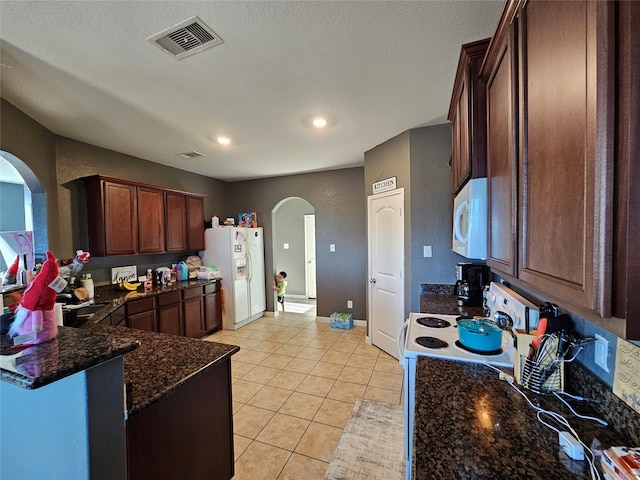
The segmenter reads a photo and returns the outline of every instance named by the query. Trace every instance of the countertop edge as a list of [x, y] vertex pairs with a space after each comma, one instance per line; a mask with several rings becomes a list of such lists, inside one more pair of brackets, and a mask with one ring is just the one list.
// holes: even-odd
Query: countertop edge
[[[49, 341], [22, 349], [14, 355], [3, 356], [3, 360], [12, 362], [17, 370], [20, 365], [25, 367], [29, 364], [43, 372], [41, 376], [35, 377], [18, 371], [8, 370], [3, 366], [0, 370], [0, 380], [30, 390], [37, 389], [131, 352], [138, 348], [140, 344], [137, 340], [124, 336], [113, 342], [106, 342], [102, 345], [98, 345], [97, 353], [78, 359], [77, 357], [60, 360], [59, 356], [69, 356], [71, 351], [76, 349], [74, 340], [83, 340], [94, 345], [93, 340], [101, 337], [97, 333], [89, 331], [79, 331], [70, 327], [59, 327], [58, 335]], [[73, 343], [75, 348], [66, 348], [67, 343]], [[56, 368], [63, 362], [62, 368]]]
[[179, 388], [197, 378], [207, 370], [217, 365], [239, 351], [240, 347], [233, 345], [233, 349], [217, 358], [210, 363], [198, 369], [170, 387], [151, 397], [142, 405], [132, 408], [127, 411], [128, 419], [133, 418], [148, 408], [159, 402], [166, 397]]

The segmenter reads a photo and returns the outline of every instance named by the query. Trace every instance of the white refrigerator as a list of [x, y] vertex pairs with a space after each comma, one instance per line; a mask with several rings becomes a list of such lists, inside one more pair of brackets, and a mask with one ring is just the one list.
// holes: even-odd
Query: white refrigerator
[[223, 312], [223, 329], [235, 330], [263, 316], [266, 307], [263, 227], [253, 228], [229, 227], [215, 227], [205, 230], [205, 250], [201, 253], [204, 265], [215, 265], [221, 273], [225, 299], [225, 308]]

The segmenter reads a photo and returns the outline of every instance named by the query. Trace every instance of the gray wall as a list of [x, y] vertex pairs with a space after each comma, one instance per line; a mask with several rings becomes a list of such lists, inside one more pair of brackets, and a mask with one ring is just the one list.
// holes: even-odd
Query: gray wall
[[[79, 178], [97, 174], [119, 177], [208, 195], [205, 200], [205, 219], [216, 213], [223, 219], [243, 211], [257, 211], [259, 225], [265, 227], [266, 278], [264, 287], [270, 289], [273, 272], [271, 214], [274, 207], [282, 200], [289, 197], [302, 197], [316, 208], [317, 287], [318, 315], [327, 317], [334, 311], [346, 311], [346, 300], [352, 300], [355, 306], [351, 311], [356, 319], [366, 319], [366, 228], [363, 169], [355, 168], [251, 181], [229, 183], [147, 161], [55, 135], [3, 99], [2, 106], [0, 148], [16, 156], [31, 168], [42, 184], [47, 196], [49, 231], [49, 247], [59, 259], [71, 257], [78, 248], [87, 249], [85, 227], [86, 215], [82, 198], [83, 186]], [[176, 255], [156, 255], [92, 258], [85, 270], [93, 273], [97, 283], [107, 280], [110, 267], [121, 265], [137, 265], [139, 271], [177, 261]], [[273, 311], [274, 298], [268, 294], [267, 307]], [[336, 243], [336, 253], [329, 253], [329, 243]]]
[[[283, 271], [287, 272], [287, 295], [306, 295], [305, 248], [304, 215], [315, 213], [314, 207], [302, 198], [292, 198], [285, 201], [275, 212], [274, 239], [274, 246], [273, 251], [275, 272]], [[283, 248], [286, 242], [290, 248]]]
[[[448, 163], [451, 156], [451, 124], [445, 124], [410, 130], [411, 195], [410, 199], [411, 207], [411, 272], [410, 276], [411, 292], [411, 311], [419, 311], [420, 283], [454, 284], [456, 279], [455, 268], [456, 263], [465, 259], [451, 251], [452, 220], [451, 189], [451, 171]], [[425, 258], [422, 246], [432, 246], [432, 258]]]
[[[205, 193], [205, 220], [215, 213], [227, 210], [227, 183], [222, 181], [169, 167], [55, 135], [3, 99], [1, 105], [0, 149], [8, 152], [23, 161], [39, 179], [45, 191], [48, 214], [48, 247], [59, 258], [72, 258], [76, 249], [89, 250], [86, 232], [86, 215], [81, 177], [98, 174], [133, 180], [196, 193]], [[111, 267], [122, 265], [137, 265], [139, 273], [158, 266], [166, 266], [176, 262], [181, 256], [174, 254], [103, 257], [93, 257], [83, 271], [92, 273], [96, 283], [108, 281]]]
[[0, 204], [5, 212], [11, 212], [11, 214], [0, 214], [0, 231], [12, 231], [25, 230], [25, 188], [23, 184], [17, 184], [0, 182]]
[[[60, 251], [60, 243], [61, 235], [59, 230], [58, 213], [55, 144], [56, 136], [41, 125], [3, 99], [0, 99], [0, 149], [9, 153], [23, 161], [31, 170], [42, 186], [47, 199], [48, 246], [54, 252]], [[34, 232], [37, 250], [39, 242], [38, 232]], [[41, 213], [34, 211], [34, 223], [38, 224], [36, 216]], [[37, 204], [42, 206], [42, 201]]]
[[[366, 152], [365, 153], [365, 186], [367, 195], [372, 195], [372, 184], [378, 180], [397, 176], [397, 188], [405, 188], [405, 313], [419, 310], [420, 283], [440, 283], [451, 284], [455, 283], [455, 264], [461, 258], [451, 252], [451, 215], [450, 194], [451, 188], [450, 169], [448, 164], [451, 154], [451, 128], [448, 124], [409, 130]], [[423, 245], [432, 245], [433, 258], [423, 258]]]
[[[326, 317], [335, 311], [352, 313], [355, 319], [366, 319], [366, 227], [364, 181], [363, 169], [359, 167], [346, 169], [237, 182], [229, 184], [229, 202], [232, 212], [256, 211], [258, 215], [258, 225], [264, 227], [265, 237], [266, 287], [270, 288], [275, 270], [273, 262], [273, 248], [272, 211], [283, 199], [291, 197], [302, 197], [315, 208], [316, 219], [317, 315]], [[274, 295], [267, 295], [267, 310], [274, 310]], [[346, 309], [347, 299], [353, 301], [353, 310]], [[336, 252], [330, 252], [328, 246], [332, 243], [336, 245]]]

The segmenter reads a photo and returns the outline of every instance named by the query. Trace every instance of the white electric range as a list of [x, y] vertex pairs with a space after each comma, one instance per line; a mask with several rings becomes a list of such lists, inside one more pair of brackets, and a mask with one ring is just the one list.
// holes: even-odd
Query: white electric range
[[[497, 366], [514, 368], [514, 343], [510, 332], [503, 332], [501, 350], [487, 353], [469, 351], [458, 343], [458, 330], [456, 324], [457, 315], [451, 315], [420, 313], [411, 313], [398, 335], [398, 345], [402, 364], [405, 371], [404, 380], [404, 414], [406, 471], [406, 480], [412, 480], [414, 411], [414, 402], [417, 358], [424, 356], [464, 362], [485, 363]], [[514, 329], [536, 328], [538, 318], [538, 309], [530, 302], [503, 285], [492, 282], [486, 300], [486, 309], [492, 319], [497, 311], [506, 313], [513, 319]]]

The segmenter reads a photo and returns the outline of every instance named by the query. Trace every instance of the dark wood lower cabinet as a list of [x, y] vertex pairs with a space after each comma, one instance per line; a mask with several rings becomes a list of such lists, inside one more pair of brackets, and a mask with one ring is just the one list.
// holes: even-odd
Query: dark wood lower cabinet
[[186, 289], [182, 290], [183, 300], [184, 335], [193, 338], [202, 336], [204, 331], [203, 328], [203, 320], [204, 312], [202, 294], [203, 292], [202, 287], [197, 287]]
[[219, 330], [222, 326], [222, 314], [221, 303], [220, 282], [216, 282], [212, 284], [204, 286], [204, 294], [205, 324], [204, 328], [207, 333], [211, 333], [214, 331]]
[[155, 332], [198, 338], [214, 332], [222, 327], [221, 289], [221, 283], [219, 280], [210, 284], [194, 286], [127, 302], [116, 310], [108, 318], [108, 322], [112, 325], [118, 325]]
[[182, 311], [181, 296], [179, 291], [159, 295], [157, 299], [158, 307], [158, 330], [160, 333], [164, 333], [176, 335], [182, 335], [183, 333]]
[[126, 303], [126, 327], [149, 331], [157, 331], [156, 310], [155, 299], [152, 297], [151, 297], [133, 301]]
[[234, 465], [230, 358], [211, 367], [178, 388], [169, 395], [128, 420], [126, 425], [127, 443], [128, 480], [183, 480], [228, 480], [234, 476]]

